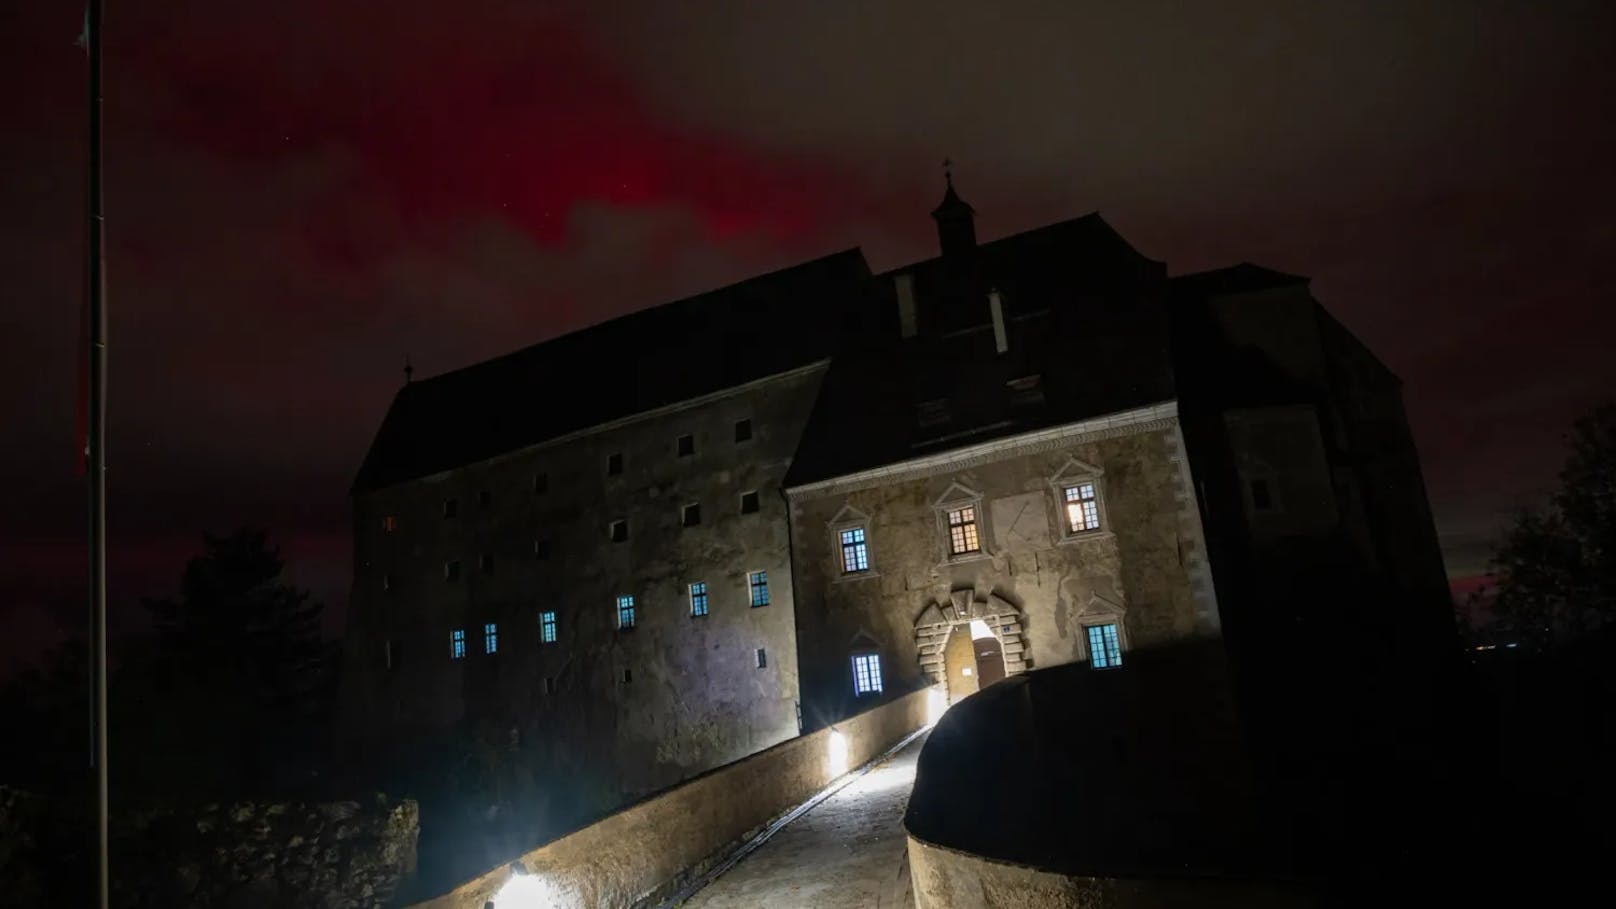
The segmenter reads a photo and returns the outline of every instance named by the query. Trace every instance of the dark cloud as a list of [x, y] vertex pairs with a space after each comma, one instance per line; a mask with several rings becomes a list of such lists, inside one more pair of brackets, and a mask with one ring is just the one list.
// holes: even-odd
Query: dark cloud
[[[1616, 384], [1602, 340], [1616, 335], [1608, 271], [1616, 132], [1608, 117], [1616, 19], [1605, 4], [1482, 2], [1395, 4], [1178, 3], [672, 4], [653, 2], [165, 3], [116, 6], [108, 35], [109, 199], [112, 207], [114, 580], [125, 601], [168, 583], [200, 530], [255, 522], [282, 537], [301, 577], [337, 604], [345, 597], [347, 482], [398, 381], [405, 351], [427, 375], [643, 306], [844, 246], [862, 244], [878, 268], [928, 253], [940, 158], [949, 154], [989, 237], [1099, 208], [1146, 253], [1184, 270], [1248, 259], [1315, 276], [1315, 293], [1401, 374], [1441, 526], [1466, 572], [1502, 513], [1542, 496], [1559, 457], [1557, 436], [1575, 412]], [[20, 482], [0, 514], [0, 578], [44, 628], [75, 623], [80, 501], [71, 453], [74, 344], [81, 252], [83, 58], [73, 46], [81, 10], [30, 3], [2, 15], [7, 138], [1, 145], [0, 354], [14, 378], [0, 386], [1, 466]]]

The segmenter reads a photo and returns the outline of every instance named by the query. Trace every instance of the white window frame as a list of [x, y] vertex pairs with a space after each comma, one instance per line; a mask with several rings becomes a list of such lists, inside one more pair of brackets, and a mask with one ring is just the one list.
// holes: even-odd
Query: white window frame
[[541, 644], [554, 644], [559, 642], [559, 627], [557, 610], [542, 610], [540, 614], [540, 638]]
[[[637, 624], [637, 604], [633, 594], [618, 594], [615, 599], [614, 604], [616, 612], [616, 628], [621, 631], [634, 628]], [[625, 624], [623, 620], [625, 615], [625, 608], [629, 621]]]
[[[767, 569], [748, 570], [745, 578], [746, 582], [747, 602], [750, 608], [763, 608], [772, 604], [772, 594], [768, 579]], [[760, 586], [763, 593], [763, 602], [756, 602], [755, 592]], [[762, 575], [762, 585], [754, 585], [754, 578]]]
[[[876, 650], [864, 650], [850, 654], [850, 665], [852, 672], [854, 696], [858, 698], [873, 695], [878, 696], [884, 693], [884, 678], [881, 654]], [[873, 671], [863, 673], [869, 687], [865, 687], [865, 682], [861, 682], [861, 668], [873, 667]]]
[[[687, 585], [687, 593], [690, 609], [690, 617], [699, 618], [708, 616], [711, 610], [710, 595], [710, 590], [705, 581], [696, 581]], [[700, 596], [700, 612], [697, 611], [697, 596]], [[699, 586], [701, 588], [700, 593], [695, 589]]]
[[[991, 558], [992, 554], [989, 544], [990, 534], [983, 494], [954, 481], [945, 492], [933, 503], [939, 535], [943, 564], [950, 564]], [[971, 507], [976, 535], [977, 549], [955, 553], [952, 544], [951, 514]]]
[[[1105, 473], [1104, 469], [1069, 456], [1061, 469], [1048, 479], [1054, 504], [1054, 517], [1057, 527], [1057, 540], [1061, 543], [1079, 543], [1114, 538], [1106, 505]], [[1066, 489], [1084, 486], [1093, 485], [1096, 514], [1099, 525], [1097, 529], [1072, 530], [1067, 513]]]

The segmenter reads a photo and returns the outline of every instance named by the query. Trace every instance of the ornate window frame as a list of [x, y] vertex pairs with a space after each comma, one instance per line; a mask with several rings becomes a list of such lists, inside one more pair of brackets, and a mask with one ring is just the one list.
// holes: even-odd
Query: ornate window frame
[[1078, 640], [1081, 660], [1092, 665], [1092, 657], [1089, 647], [1089, 628], [1094, 626], [1115, 625], [1117, 629], [1118, 646], [1121, 659], [1118, 666], [1127, 665], [1126, 655], [1132, 650], [1126, 619], [1127, 608], [1097, 594], [1091, 594], [1089, 601], [1079, 609], [1075, 618], [1079, 629]]
[[[871, 522], [869, 516], [849, 503], [845, 503], [827, 523], [831, 551], [837, 570], [834, 578], [835, 582], [846, 582], [879, 576], [871, 538]], [[864, 544], [867, 568], [860, 570], [846, 571], [843, 559], [844, 552], [841, 537], [842, 532], [861, 528], [864, 532]]]
[[[1068, 455], [1062, 467], [1048, 479], [1054, 502], [1054, 515], [1057, 527], [1057, 540], [1061, 544], [1090, 542], [1114, 537], [1106, 504], [1105, 471], [1101, 468]], [[1099, 523], [1099, 529], [1073, 531], [1066, 517], [1066, 489], [1085, 484], [1094, 485], [1095, 499]]]
[[[941, 564], [948, 565], [990, 559], [993, 553], [989, 545], [991, 535], [986, 512], [983, 507], [984, 497], [982, 493], [953, 480], [942, 494], [932, 502], [938, 530], [938, 542]], [[972, 552], [953, 553], [948, 513], [965, 507], [973, 507], [978, 548]]]

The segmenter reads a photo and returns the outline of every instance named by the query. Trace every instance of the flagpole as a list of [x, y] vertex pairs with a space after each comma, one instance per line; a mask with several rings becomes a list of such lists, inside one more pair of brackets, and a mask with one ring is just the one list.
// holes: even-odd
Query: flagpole
[[89, 0], [86, 18], [86, 50], [89, 60], [88, 97], [89, 105], [88, 226], [87, 261], [89, 406], [87, 423], [90, 551], [92, 698], [94, 738], [96, 870], [94, 904], [101, 909], [109, 907], [109, 796], [107, 707], [105, 458], [107, 317], [105, 294], [105, 237], [102, 162], [102, 0]]

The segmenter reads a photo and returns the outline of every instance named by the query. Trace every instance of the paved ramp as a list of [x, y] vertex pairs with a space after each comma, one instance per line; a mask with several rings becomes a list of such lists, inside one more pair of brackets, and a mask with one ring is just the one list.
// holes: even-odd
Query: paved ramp
[[904, 748], [782, 828], [751, 853], [680, 905], [689, 909], [796, 909], [899, 909], [913, 906], [902, 820], [913, 784], [917, 758], [926, 736], [919, 736]]

